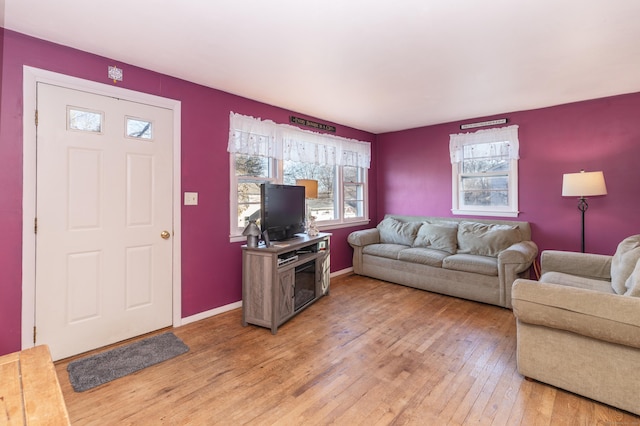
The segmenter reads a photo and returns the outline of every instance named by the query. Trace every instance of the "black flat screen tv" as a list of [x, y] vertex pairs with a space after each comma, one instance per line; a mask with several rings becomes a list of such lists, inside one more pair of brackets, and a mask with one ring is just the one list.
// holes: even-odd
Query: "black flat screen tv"
[[267, 232], [269, 241], [279, 241], [293, 238], [298, 233], [303, 233], [305, 229], [305, 188], [301, 186], [274, 184], [266, 183], [261, 185], [261, 224], [262, 232]]

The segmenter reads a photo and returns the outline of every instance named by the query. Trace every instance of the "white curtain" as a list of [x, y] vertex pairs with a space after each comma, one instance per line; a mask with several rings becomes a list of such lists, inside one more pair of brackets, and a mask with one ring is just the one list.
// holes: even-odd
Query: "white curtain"
[[332, 166], [341, 165], [369, 168], [371, 156], [370, 143], [302, 130], [293, 126], [275, 123], [269, 120], [263, 120], [231, 112], [228, 152], [286, 160]]
[[228, 152], [236, 153], [240, 153], [252, 156], [259, 156], [277, 158], [278, 153], [282, 151], [276, 141], [276, 126], [274, 122], [270, 121], [263, 121], [231, 112], [230, 117], [230, 126], [228, 146]]
[[518, 125], [513, 125], [507, 127], [481, 130], [469, 133], [453, 134], [450, 135], [450, 155], [452, 164], [461, 162], [463, 158], [463, 150], [465, 145], [499, 142], [509, 142], [509, 150], [508, 155], [509, 159], [519, 159], [519, 152]]

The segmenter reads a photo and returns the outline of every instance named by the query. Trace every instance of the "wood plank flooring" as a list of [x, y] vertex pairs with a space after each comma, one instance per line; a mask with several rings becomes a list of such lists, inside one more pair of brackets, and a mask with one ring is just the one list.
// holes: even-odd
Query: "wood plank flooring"
[[69, 382], [66, 367], [73, 358], [56, 362], [56, 369], [73, 425], [215, 425], [326, 425], [467, 425], [640, 425], [639, 417], [544, 384], [525, 380], [517, 373], [515, 354], [516, 343], [515, 320], [510, 310], [431, 293], [354, 275], [332, 279], [330, 296], [323, 298], [281, 327], [274, 337], [268, 329], [252, 326], [242, 327], [239, 309], [172, 330], [191, 348], [188, 353], [86, 392], [74, 393]]

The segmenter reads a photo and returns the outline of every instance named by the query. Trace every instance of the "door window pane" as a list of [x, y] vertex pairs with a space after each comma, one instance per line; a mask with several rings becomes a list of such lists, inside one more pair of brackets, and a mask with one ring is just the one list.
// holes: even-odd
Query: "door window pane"
[[104, 114], [101, 112], [87, 110], [74, 107], [67, 107], [68, 123], [68, 129], [96, 133], [101, 133]]
[[126, 117], [126, 127], [127, 137], [138, 139], [144, 139], [148, 140], [152, 139], [152, 122], [134, 118]]

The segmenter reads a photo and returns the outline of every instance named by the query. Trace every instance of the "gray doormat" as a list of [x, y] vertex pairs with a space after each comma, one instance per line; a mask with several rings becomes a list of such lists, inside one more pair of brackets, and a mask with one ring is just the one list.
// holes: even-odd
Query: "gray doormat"
[[82, 392], [153, 365], [172, 358], [184, 353], [190, 349], [177, 337], [172, 333], [166, 333], [147, 338], [139, 341], [98, 354], [77, 360], [68, 364], [67, 369], [73, 389], [77, 392]]

